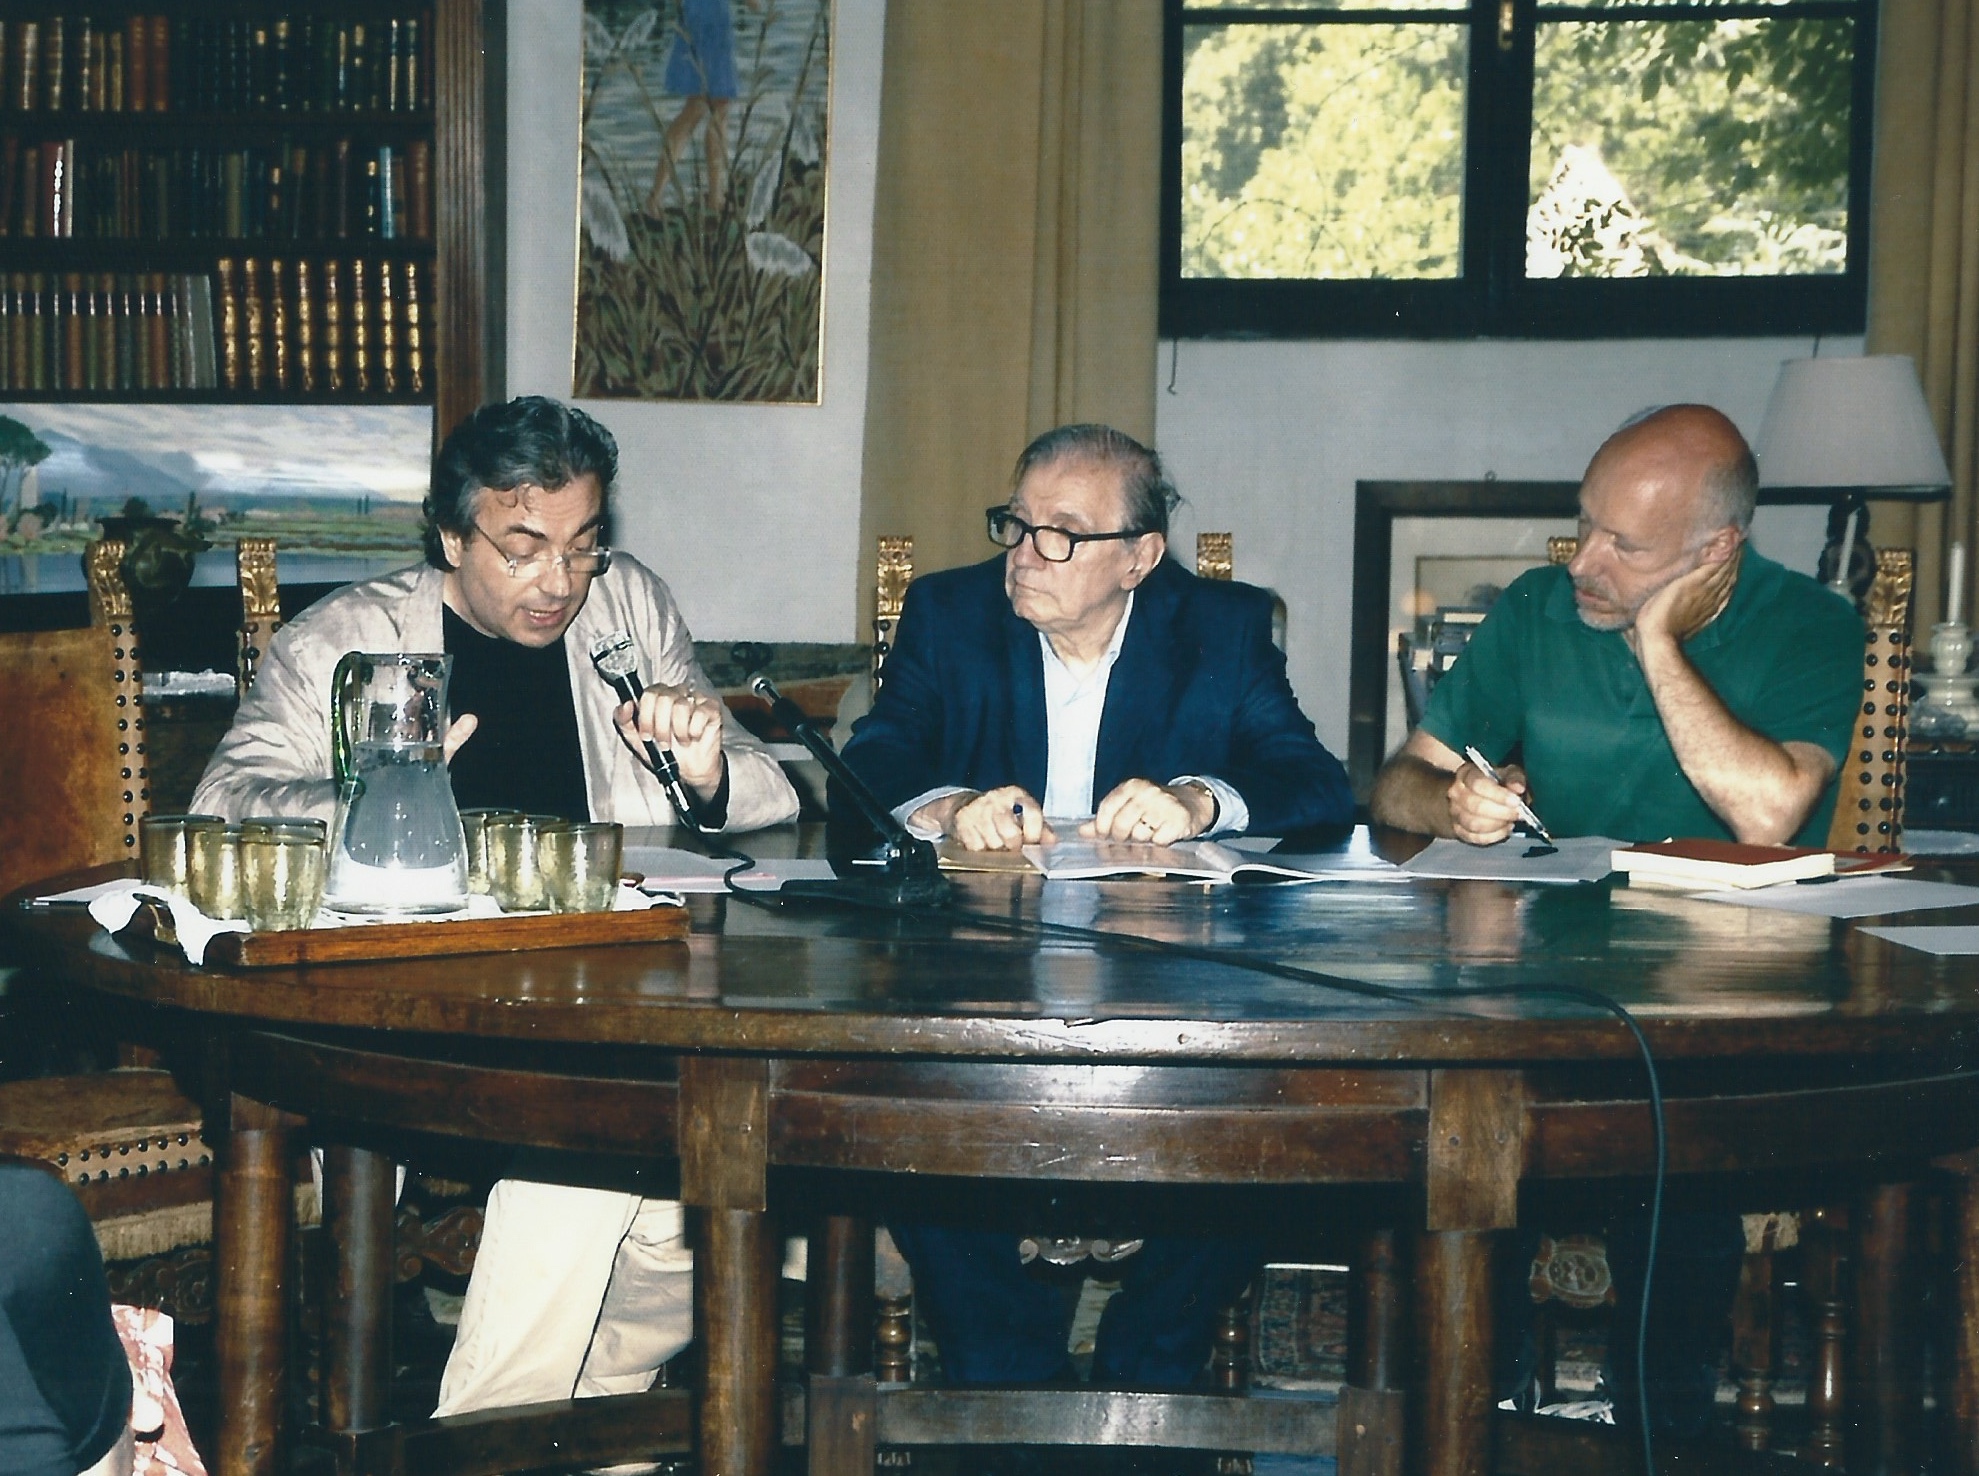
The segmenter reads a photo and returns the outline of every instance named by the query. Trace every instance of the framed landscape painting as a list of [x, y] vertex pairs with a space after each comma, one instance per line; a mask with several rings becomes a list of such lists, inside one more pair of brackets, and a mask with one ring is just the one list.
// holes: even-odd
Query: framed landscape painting
[[828, 0], [585, 0], [574, 393], [578, 397], [816, 404], [820, 388], [831, 24]]
[[283, 582], [340, 583], [420, 560], [421, 504], [429, 482], [433, 411], [426, 406], [70, 404], [0, 402], [0, 595], [55, 593], [83, 588], [80, 553], [108, 517], [174, 517], [188, 537], [209, 547], [196, 561], [193, 583], [233, 583], [234, 543], [242, 536], [275, 537]]

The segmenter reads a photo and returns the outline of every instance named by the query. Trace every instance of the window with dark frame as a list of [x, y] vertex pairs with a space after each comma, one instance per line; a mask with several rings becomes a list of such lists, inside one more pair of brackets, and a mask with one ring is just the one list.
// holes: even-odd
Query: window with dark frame
[[1202, 5], [1167, 0], [1161, 333], [1176, 337], [1540, 337], [1695, 336], [1859, 332], [1864, 325], [1876, 0], [1380, 0]]

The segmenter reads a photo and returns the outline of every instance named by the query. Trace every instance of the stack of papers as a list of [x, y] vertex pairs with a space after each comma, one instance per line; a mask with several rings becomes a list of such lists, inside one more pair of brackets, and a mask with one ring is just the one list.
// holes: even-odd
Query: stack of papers
[[1037, 873], [1050, 880], [1093, 880], [1133, 876], [1154, 876], [1219, 884], [1306, 883], [1346, 880], [1406, 880], [1400, 868], [1369, 854], [1305, 857], [1256, 854], [1214, 841], [1193, 841], [1167, 845], [1071, 838], [1023, 848], [1022, 852], [970, 851], [950, 840], [939, 849], [944, 870]]

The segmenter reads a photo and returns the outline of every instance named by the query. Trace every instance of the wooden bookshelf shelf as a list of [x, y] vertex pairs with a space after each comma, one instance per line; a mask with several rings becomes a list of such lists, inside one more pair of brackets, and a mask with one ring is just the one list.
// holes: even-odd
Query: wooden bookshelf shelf
[[280, 391], [238, 392], [219, 389], [20, 390], [0, 390], [0, 400], [22, 403], [148, 403], [186, 405], [252, 403], [258, 404], [397, 405], [432, 404], [433, 394], [393, 394], [321, 391], [307, 394]]
[[365, 238], [336, 240], [208, 239], [142, 240], [78, 237], [70, 238], [0, 238], [0, 272], [58, 274], [74, 272], [210, 271], [218, 257], [253, 258], [260, 260], [347, 260], [359, 257], [392, 262], [426, 262], [434, 258], [437, 245], [433, 241]]
[[247, 140], [329, 143], [345, 137], [387, 143], [431, 137], [434, 119], [430, 111], [333, 112], [252, 110], [238, 114], [195, 112], [0, 111], [0, 132], [12, 132], [27, 140], [71, 138], [146, 147], [160, 147], [161, 128], [169, 132], [169, 147], [242, 147]]

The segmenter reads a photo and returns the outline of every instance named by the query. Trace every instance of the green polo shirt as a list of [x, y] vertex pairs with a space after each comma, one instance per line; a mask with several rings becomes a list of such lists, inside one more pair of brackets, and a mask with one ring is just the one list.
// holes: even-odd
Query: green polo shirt
[[[1556, 835], [1602, 835], [1630, 841], [1731, 836], [1679, 767], [1640, 668], [1622, 632], [1597, 632], [1580, 621], [1566, 568], [1550, 565], [1521, 576], [1503, 594], [1433, 693], [1420, 728], [1459, 754], [1470, 743], [1496, 764], [1519, 745], [1535, 809]], [[1727, 609], [1683, 647], [1688, 658], [1740, 723], [1778, 742], [1801, 741], [1821, 747], [1840, 763], [1850, 746], [1861, 695], [1865, 631], [1851, 606], [1813, 581], [1748, 549]], [[1833, 783], [1796, 838], [1800, 844], [1824, 845], [1836, 794]]]

